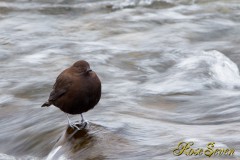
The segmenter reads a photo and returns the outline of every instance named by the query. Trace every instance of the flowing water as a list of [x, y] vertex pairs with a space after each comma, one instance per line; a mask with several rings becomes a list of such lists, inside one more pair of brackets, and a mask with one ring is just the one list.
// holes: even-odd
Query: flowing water
[[[96, 160], [115, 159], [123, 160], [211, 159], [205, 156], [199, 156], [173, 155], [173, 151], [181, 141], [187, 142], [194, 141], [194, 148], [206, 148], [207, 143], [215, 142], [217, 148], [235, 148], [234, 156], [211, 156], [212, 159], [240, 159], [240, 78], [239, 74], [240, 56], [240, 1], [234, 0], [104, 0], [0, 0], [0, 147], [0, 160], [15, 160], [74, 159]], [[40, 107], [47, 99], [57, 76], [61, 71], [81, 59], [87, 60], [91, 64], [91, 68], [97, 72], [102, 82], [102, 97], [98, 105], [92, 110], [84, 114], [85, 119], [90, 121], [88, 128], [81, 131], [73, 137], [68, 138], [73, 132], [67, 125], [67, 119], [64, 113], [55, 107], [44, 108]], [[81, 116], [71, 116], [71, 120], [79, 120]]]

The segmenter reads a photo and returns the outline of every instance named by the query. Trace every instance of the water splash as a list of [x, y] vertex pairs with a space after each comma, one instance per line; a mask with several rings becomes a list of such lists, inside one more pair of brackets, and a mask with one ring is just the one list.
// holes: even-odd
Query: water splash
[[176, 57], [176, 65], [169, 69], [169, 71], [162, 75], [163, 77], [158, 76], [154, 78], [151, 83], [146, 84], [144, 87], [149, 93], [156, 94], [164, 94], [185, 93], [196, 92], [203, 89], [214, 88], [232, 89], [240, 86], [240, 81], [239, 70], [236, 64], [222, 53], [215, 50], [211, 51], [205, 51], [193, 53], [186, 57]]
[[53, 160], [53, 159], [58, 151], [63, 147], [61, 146], [59, 146], [57, 147], [50, 152], [46, 159], [47, 160]]
[[203, 56], [207, 56], [203, 58], [209, 63], [210, 67], [209, 68], [209, 72], [212, 78], [217, 82], [218, 82], [227, 87], [233, 88], [235, 86], [239, 86], [240, 84], [240, 79], [238, 66], [231, 60], [223, 54], [222, 53], [215, 50], [214, 51], [204, 52], [203, 51]]

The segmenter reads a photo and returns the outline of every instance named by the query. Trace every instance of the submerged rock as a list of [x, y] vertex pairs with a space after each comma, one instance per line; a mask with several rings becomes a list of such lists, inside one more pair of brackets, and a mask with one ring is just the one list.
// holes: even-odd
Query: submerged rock
[[[104, 127], [90, 122], [87, 126], [79, 130], [68, 126], [62, 134], [52, 150], [48, 155], [47, 160], [54, 159], [64, 158], [71, 159], [97, 159], [99, 160], [108, 158], [109, 159], [126, 156], [131, 156], [128, 154], [132, 154], [133, 146], [128, 140], [121, 137], [121, 136], [111, 132]], [[80, 125], [78, 127], [82, 128]]]

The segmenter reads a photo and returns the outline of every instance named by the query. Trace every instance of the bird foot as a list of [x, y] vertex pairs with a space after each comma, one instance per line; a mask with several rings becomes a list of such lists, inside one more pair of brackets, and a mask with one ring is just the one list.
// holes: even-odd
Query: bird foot
[[87, 121], [83, 121], [82, 120], [81, 125], [85, 127], [84, 128], [88, 127], [89, 126], [89, 122]]
[[76, 123], [73, 123], [69, 124], [70, 127], [74, 129], [75, 127], [77, 130], [81, 130], [81, 126], [80, 128]]
[[89, 122], [85, 120], [84, 120], [82, 121], [81, 121], [80, 125], [84, 127], [85, 129], [88, 125], [89, 127]]
[[78, 130], [80, 130], [85, 128], [90, 124], [86, 121], [82, 121], [84, 122], [79, 123], [79, 121], [77, 121], [72, 123], [71, 122], [70, 127], [74, 129], [75, 128]]

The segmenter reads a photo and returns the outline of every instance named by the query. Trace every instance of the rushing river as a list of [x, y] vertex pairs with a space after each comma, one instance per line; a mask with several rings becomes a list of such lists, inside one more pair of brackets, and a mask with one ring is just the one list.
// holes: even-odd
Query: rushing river
[[[0, 0], [0, 151], [0, 160], [116, 160], [153, 160], [218, 159], [240, 159], [240, 78], [239, 74], [240, 60], [240, 1], [234, 0], [100, 0]], [[57, 76], [61, 71], [80, 59], [84, 59], [90, 63], [91, 67], [99, 76], [102, 82], [102, 97], [98, 105], [92, 110], [83, 115], [90, 122], [88, 127], [69, 138], [74, 131], [68, 128], [66, 115], [55, 107], [44, 108], [40, 107], [47, 99]], [[234, 156], [213, 156], [209, 158], [204, 155], [200, 156], [174, 156], [173, 151], [181, 141], [186, 142], [194, 141], [194, 148], [205, 148], [209, 142], [216, 142], [216, 148], [235, 148]], [[71, 120], [80, 120], [80, 116], [71, 116]]]

